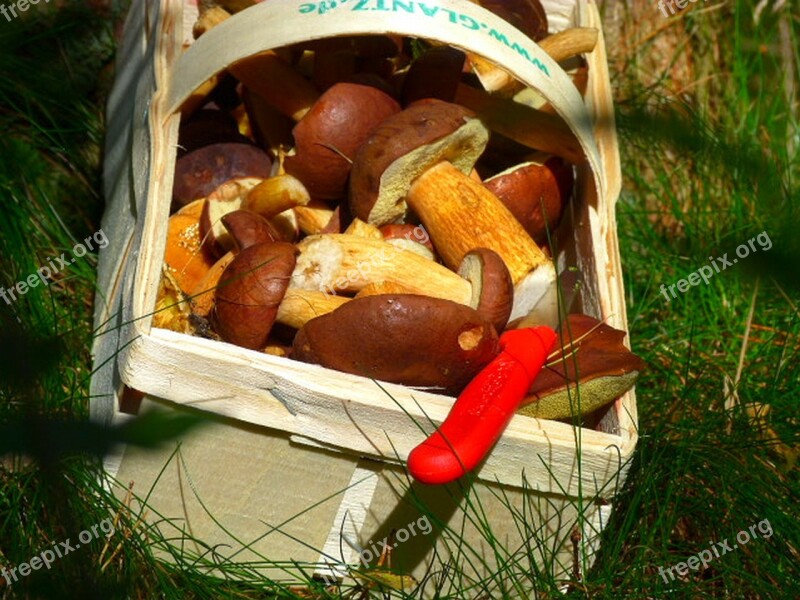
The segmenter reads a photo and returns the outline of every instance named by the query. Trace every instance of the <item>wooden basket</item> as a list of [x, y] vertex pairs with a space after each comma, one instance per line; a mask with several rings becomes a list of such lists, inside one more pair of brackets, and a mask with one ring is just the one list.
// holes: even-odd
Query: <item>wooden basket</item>
[[[142, 493], [158, 481], [150, 500], [162, 514], [184, 517], [208, 543], [241, 543], [237, 536], [298, 512], [297, 501], [284, 493], [296, 493], [310, 504], [332, 496], [293, 526], [307, 545], [292, 542], [291, 535], [267, 538], [243, 552], [320, 563], [320, 550], [337, 555], [337, 565], [353, 563], [354, 550], [339, 547], [344, 519], [353, 539], [365, 540], [403, 524], [408, 494], [397, 489], [404, 459], [425, 436], [415, 422], [430, 430], [446, 416], [453, 399], [371, 380], [151, 326], [165, 248], [181, 105], [204, 82], [236, 61], [274, 47], [337, 35], [389, 32], [433, 39], [484, 56], [542, 94], [570, 125], [588, 159], [577, 170], [576, 196], [567, 218], [575, 237], [553, 257], [560, 272], [574, 265], [583, 274], [582, 293], [571, 308], [603, 319], [616, 328], [627, 330], [614, 208], [620, 185], [619, 159], [603, 39], [587, 57], [589, 78], [585, 100], [581, 98], [566, 73], [533, 42], [493, 14], [465, 0], [439, 0], [396, 2], [349, 0], [301, 3], [290, 0], [271, 0], [240, 12], [184, 49], [194, 17], [191, 6], [179, 0], [147, 0], [132, 7], [119, 55], [117, 82], [108, 105], [109, 123], [105, 168], [107, 209], [102, 225], [111, 242], [100, 259], [92, 413], [100, 421], [125, 420], [123, 385], [147, 393], [145, 402], [167, 407], [183, 405], [215, 413], [224, 419], [183, 442], [181, 468], [158, 475], [171, 453], [147, 454], [128, 449], [108, 462], [107, 469], [123, 481], [134, 480]], [[475, 489], [491, 503], [492, 490], [501, 485], [519, 502], [546, 498], [540, 518], [558, 517], [555, 571], [567, 571], [571, 549], [563, 530], [577, 522], [582, 530], [585, 555], [590, 558], [614, 493], [623, 480], [637, 439], [635, 398], [632, 390], [613, 403], [593, 430], [517, 415], [476, 476], [482, 482]], [[552, 33], [573, 25], [601, 28], [596, 5], [582, 0], [544, 1]], [[434, 543], [411, 541], [405, 545], [416, 575], [425, 571]], [[499, 530], [513, 534], [512, 518], [495, 505], [491, 512]], [[443, 491], [426, 490], [431, 504], [452, 502]], [[223, 529], [205, 514], [209, 506], [225, 513]], [[457, 520], [461, 509], [456, 502], [442, 520]], [[275, 509], [266, 517], [260, 513], [259, 497]], [[203, 487], [202, 505], [187, 492], [187, 481], [194, 492]]]

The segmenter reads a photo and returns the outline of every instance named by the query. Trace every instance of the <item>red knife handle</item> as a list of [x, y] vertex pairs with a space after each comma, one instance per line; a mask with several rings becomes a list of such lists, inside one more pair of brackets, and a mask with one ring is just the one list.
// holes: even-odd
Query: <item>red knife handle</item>
[[453, 481], [476, 467], [497, 441], [513, 416], [545, 362], [546, 358], [556, 339], [556, 333], [548, 326], [507, 331], [500, 338], [500, 352], [462, 391], [444, 422], [425, 442], [413, 449], [408, 458], [408, 468], [412, 475], [422, 483], [441, 484]]

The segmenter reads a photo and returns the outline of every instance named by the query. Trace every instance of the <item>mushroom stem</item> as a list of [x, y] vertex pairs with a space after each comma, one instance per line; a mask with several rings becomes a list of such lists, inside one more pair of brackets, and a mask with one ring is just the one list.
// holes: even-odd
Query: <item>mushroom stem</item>
[[445, 264], [454, 271], [458, 269], [467, 253], [476, 248], [484, 247], [494, 251], [502, 258], [515, 284], [531, 270], [549, 262], [545, 255], [501, 201], [485, 187], [460, 171], [448, 162], [442, 162], [429, 169], [414, 181], [405, 200], [419, 217], [435, 243], [437, 249]]
[[250, 189], [241, 207], [255, 212], [266, 218], [272, 218], [285, 211], [298, 206], [306, 206], [311, 200], [308, 192], [301, 182], [289, 174], [282, 174], [267, 179]]
[[297, 216], [299, 226], [302, 232], [308, 235], [320, 234], [330, 222], [334, 215], [334, 209], [330, 208], [326, 203], [316, 200], [311, 200], [306, 206], [297, 206], [294, 210]]
[[222, 7], [229, 12], [234, 14], [258, 3], [258, 0], [215, 0], [214, 3]]
[[355, 299], [359, 298], [378, 295], [395, 294], [409, 294], [415, 292], [400, 284], [389, 282], [377, 282], [369, 284], [363, 288], [356, 294]]
[[215, 6], [201, 11], [198, 19], [193, 26], [193, 35], [195, 39], [207, 32], [226, 20], [231, 16], [229, 12], [220, 6]]
[[540, 111], [511, 100], [490, 94], [464, 84], [458, 84], [454, 102], [468, 108], [476, 113], [488, 128], [526, 146], [563, 157], [573, 163], [581, 163], [584, 159], [584, 154], [577, 139], [563, 119], [559, 116]]
[[[544, 38], [538, 42], [541, 49], [557, 62], [560, 62], [580, 54], [592, 52], [596, 46], [599, 33], [596, 28], [586, 28], [576, 27], [562, 31]], [[498, 67], [493, 63], [478, 55], [467, 54], [470, 64], [485, 90], [508, 97], [523, 89], [524, 85], [506, 70]]]
[[[502, 95], [490, 95], [483, 91], [462, 84], [458, 86], [454, 101], [475, 111], [489, 128], [524, 145], [558, 155], [574, 163], [583, 161], [583, 151], [571, 130], [559, 116], [531, 108], [502, 96], [519, 90], [520, 86], [514, 77], [481, 58], [470, 56], [471, 62], [486, 90], [502, 92]], [[593, 51], [597, 43], [599, 33], [596, 28], [571, 28], [544, 38], [538, 43], [557, 63], [576, 55]]]
[[291, 148], [294, 143], [292, 135], [292, 129], [294, 125], [294, 121], [282, 113], [263, 98], [243, 86], [242, 96], [254, 137], [259, 146], [268, 150], [271, 157], [279, 157], [283, 148]]
[[229, 67], [229, 71], [248, 88], [263, 98], [281, 112], [297, 121], [302, 119], [319, 97], [319, 93], [314, 86], [289, 64], [284, 61], [273, 51], [268, 51], [245, 59]]
[[412, 252], [400, 249], [386, 241], [343, 234], [326, 234], [307, 237], [297, 245], [301, 252], [292, 278], [293, 286], [332, 293], [357, 292], [369, 284], [379, 282], [397, 283], [413, 293], [449, 300], [469, 306], [472, 295], [471, 285], [448, 268]]
[[596, 46], [599, 35], [598, 29], [589, 27], [577, 27], [564, 30], [544, 38], [538, 42], [541, 49], [557, 62], [562, 61], [579, 54], [592, 52]]
[[278, 309], [276, 321], [294, 328], [299, 329], [312, 319], [329, 313], [351, 300], [345, 297], [332, 295], [325, 292], [301, 289], [291, 286], [287, 291]]
[[360, 219], [355, 218], [343, 233], [360, 237], [382, 240], [385, 238], [384, 237], [380, 230], [375, 226], [365, 222]]
[[524, 315], [545, 300], [548, 318], [555, 298], [554, 293], [555, 271], [552, 263], [501, 201], [485, 187], [446, 162], [442, 162], [430, 168], [413, 182], [405, 199], [418, 216], [434, 241], [438, 252], [445, 264], [453, 270], [458, 269], [467, 253], [476, 248], [487, 248], [497, 253], [505, 263], [515, 287], [514, 302], [511, 319]]

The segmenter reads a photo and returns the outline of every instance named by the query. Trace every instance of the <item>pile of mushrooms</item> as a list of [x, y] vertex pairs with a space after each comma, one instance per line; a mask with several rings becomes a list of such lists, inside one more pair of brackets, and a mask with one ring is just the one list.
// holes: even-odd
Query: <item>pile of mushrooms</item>
[[[573, 164], [582, 159], [576, 140], [562, 120], [508, 75], [479, 57], [423, 40], [378, 35], [327, 39], [262, 53], [233, 65], [184, 106], [176, 164], [164, 272], [154, 324], [375, 379], [456, 395], [498, 353], [498, 337], [506, 328], [532, 320], [556, 325], [556, 275], [546, 244], [557, 235], [560, 218], [572, 194]], [[594, 48], [596, 30], [576, 29], [549, 36], [544, 11], [534, 11], [524, 19], [500, 2], [480, 2], [525, 30], [574, 71], [579, 87], [584, 64], [579, 55]], [[231, 2], [204, 9], [194, 31], [199, 36], [230, 16]]]

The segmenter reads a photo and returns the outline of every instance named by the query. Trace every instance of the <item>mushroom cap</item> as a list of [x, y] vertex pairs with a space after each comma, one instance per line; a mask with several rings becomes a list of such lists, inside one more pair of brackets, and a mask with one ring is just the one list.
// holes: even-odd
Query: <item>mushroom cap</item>
[[395, 222], [405, 215], [407, 208], [405, 198], [412, 182], [430, 167], [442, 161], [448, 161], [465, 173], [469, 173], [485, 148], [489, 137], [488, 130], [472, 111], [458, 105], [434, 99], [425, 99], [414, 103], [404, 110], [387, 119], [376, 128], [354, 156], [350, 181], [350, 207], [353, 215], [367, 222], [379, 226]]
[[471, 305], [483, 316], [493, 324], [498, 334], [502, 332], [508, 322], [512, 309], [514, 294], [514, 286], [508, 269], [500, 256], [495, 252], [486, 248], [479, 248], [471, 251], [465, 255], [459, 268], [458, 274], [472, 284], [472, 298]]
[[410, 386], [437, 388], [456, 395], [499, 352], [498, 337], [493, 326], [473, 309], [450, 301], [414, 294], [386, 294], [356, 298], [330, 313], [311, 320], [298, 333], [294, 341], [292, 358], [349, 373]]
[[241, 209], [225, 214], [221, 219], [224, 226], [228, 231], [238, 252], [256, 244], [279, 241], [280, 235], [267, 219], [252, 211]]
[[578, 392], [580, 401], [580, 414], [587, 414], [613, 401], [633, 386], [640, 373], [645, 367], [644, 361], [630, 351], [623, 343], [627, 332], [618, 330], [587, 315], [570, 314], [561, 328], [561, 343], [557, 342], [547, 368], [543, 369], [533, 383], [520, 409], [520, 413], [538, 418], [557, 419], [572, 417], [578, 410]]
[[271, 161], [266, 152], [252, 145], [239, 143], [220, 143], [206, 146], [189, 153], [176, 161], [173, 195], [173, 200], [179, 204], [184, 205], [196, 199], [208, 196], [223, 184], [231, 180], [251, 177], [265, 179], [270, 176]]
[[207, 248], [216, 258], [220, 258], [228, 251], [234, 248], [234, 243], [228, 231], [223, 224], [222, 217], [242, 208], [243, 201], [251, 190], [262, 182], [261, 178], [245, 178], [227, 181], [208, 196], [205, 201], [200, 222], [200, 232]]
[[320, 199], [336, 199], [344, 197], [352, 159], [358, 149], [377, 125], [400, 110], [400, 105], [389, 95], [374, 87], [352, 83], [337, 83], [325, 92], [293, 130], [296, 147], [296, 155], [286, 157], [284, 164], [286, 172], [296, 177], [305, 185], [312, 197]]
[[261, 349], [265, 347], [280, 304], [288, 288], [298, 252], [294, 245], [283, 242], [270, 242], [253, 245], [241, 251], [225, 270], [217, 286], [213, 322], [215, 330], [226, 341], [250, 349]]
[[233, 252], [229, 252], [219, 259], [196, 285], [191, 297], [191, 312], [199, 317], [207, 318], [213, 309], [215, 301], [216, 289], [225, 270], [236, 256]]
[[560, 158], [551, 156], [545, 163], [528, 162], [517, 165], [486, 180], [483, 184], [501, 200], [535, 241], [540, 244], [546, 243], [548, 230], [552, 233], [558, 224], [571, 194], [573, 183], [572, 165]]
[[175, 280], [177, 286], [184, 294], [192, 294], [198, 284], [213, 265], [214, 261], [211, 253], [201, 234], [201, 217], [207, 200], [199, 199], [183, 207], [169, 218], [167, 229], [167, 236], [164, 260], [166, 269]]

